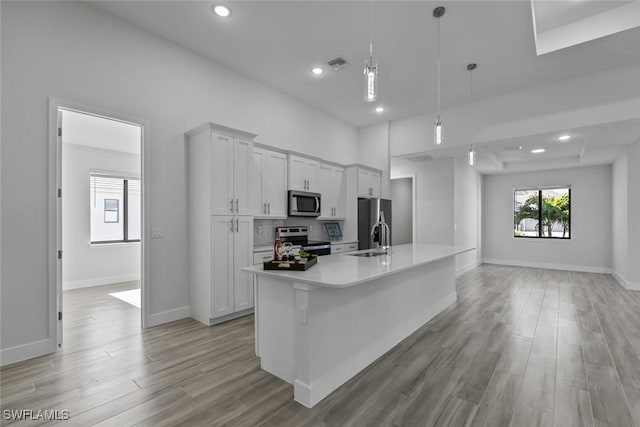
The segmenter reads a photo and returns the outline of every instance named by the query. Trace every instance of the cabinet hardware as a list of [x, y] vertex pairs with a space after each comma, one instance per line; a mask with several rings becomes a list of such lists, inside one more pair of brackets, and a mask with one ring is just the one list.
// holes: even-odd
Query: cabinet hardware
[[236, 219], [236, 232], [239, 232], [239, 219]]
[[230, 230], [233, 234], [234, 230], [234, 222], [233, 218], [230, 220], [231, 224], [231, 230]]
[[233, 212], [234, 210], [234, 199], [230, 199], [230, 211]]
[[263, 213], [266, 214], [267, 212], [267, 203], [264, 203], [263, 206]]
[[270, 203], [271, 202], [267, 203], [267, 213], [270, 214]]
[[239, 213], [239, 199], [235, 199], [235, 209], [236, 213]]

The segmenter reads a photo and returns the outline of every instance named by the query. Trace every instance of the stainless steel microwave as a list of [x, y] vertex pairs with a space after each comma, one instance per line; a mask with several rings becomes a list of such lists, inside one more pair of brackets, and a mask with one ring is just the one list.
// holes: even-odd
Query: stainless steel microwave
[[320, 216], [321, 208], [321, 195], [317, 193], [290, 190], [288, 193], [288, 216], [307, 217], [316, 217]]

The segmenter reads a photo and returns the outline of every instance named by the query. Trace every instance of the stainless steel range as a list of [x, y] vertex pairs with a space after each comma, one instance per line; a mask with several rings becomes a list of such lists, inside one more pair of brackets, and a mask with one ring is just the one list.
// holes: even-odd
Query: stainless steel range
[[289, 226], [287, 227], [276, 227], [276, 231], [280, 237], [281, 242], [291, 242], [294, 246], [299, 246], [307, 252], [312, 254], [321, 255], [330, 255], [331, 251], [331, 243], [326, 241], [312, 241], [308, 240], [309, 231], [307, 226]]

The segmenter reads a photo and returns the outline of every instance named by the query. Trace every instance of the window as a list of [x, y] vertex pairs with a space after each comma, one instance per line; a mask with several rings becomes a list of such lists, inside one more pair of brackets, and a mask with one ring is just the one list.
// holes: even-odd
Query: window
[[521, 189], [514, 190], [514, 237], [571, 239], [571, 189], [567, 187], [559, 187], [557, 188]]
[[139, 178], [122, 176], [122, 177], [93, 173], [90, 177], [90, 195], [91, 199], [90, 216], [91, 240], [92, 244], [140, 241], [141, 217], [141, 187]]

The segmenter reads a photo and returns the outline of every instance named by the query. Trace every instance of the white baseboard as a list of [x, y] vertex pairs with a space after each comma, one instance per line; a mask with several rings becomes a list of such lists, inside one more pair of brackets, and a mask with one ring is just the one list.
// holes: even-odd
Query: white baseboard
[[63, 290], [68, 290], [75, 289], [98, 286], [106, 285], [110, 284], [141, 280], [140, 274], [131, 274], [127, 275], [108, 276], [93, 278], [75, 281], [63, 281]]
[[459, 268], [456, 271], [456, 277], [457, 277], [477, 267], [482, 264], [480, 261], [475, 261], [475, 262]]
[[599, 267], [561, 264], [532, 262], [528, 261], [518, 261], [498, 259], [489, 259], [485, 258], [482, 263], [491, 264], [513, 266], [547, 269], [572, 271], [594, 273], [611, 274], [611, 268]]
[[56, 351], [56, 347], [51, 340], [46, 339], [4, 349], [0, 350], [0, 366], [4, 366], [29, 359], [52, 353]]
[[628, 288], [628, 281], [621, 275], [617, 272], [616, 271], [612, 271], [612, 273], [611, 273], [614, 278], [620, 285], [626, 289]]
[[182, 307], [166, 311], [149, 315], [146, 327], [152, 327], [160, 325], [166, 323], [190, 317], [190, 308], [191, 307], [187, 306]]

